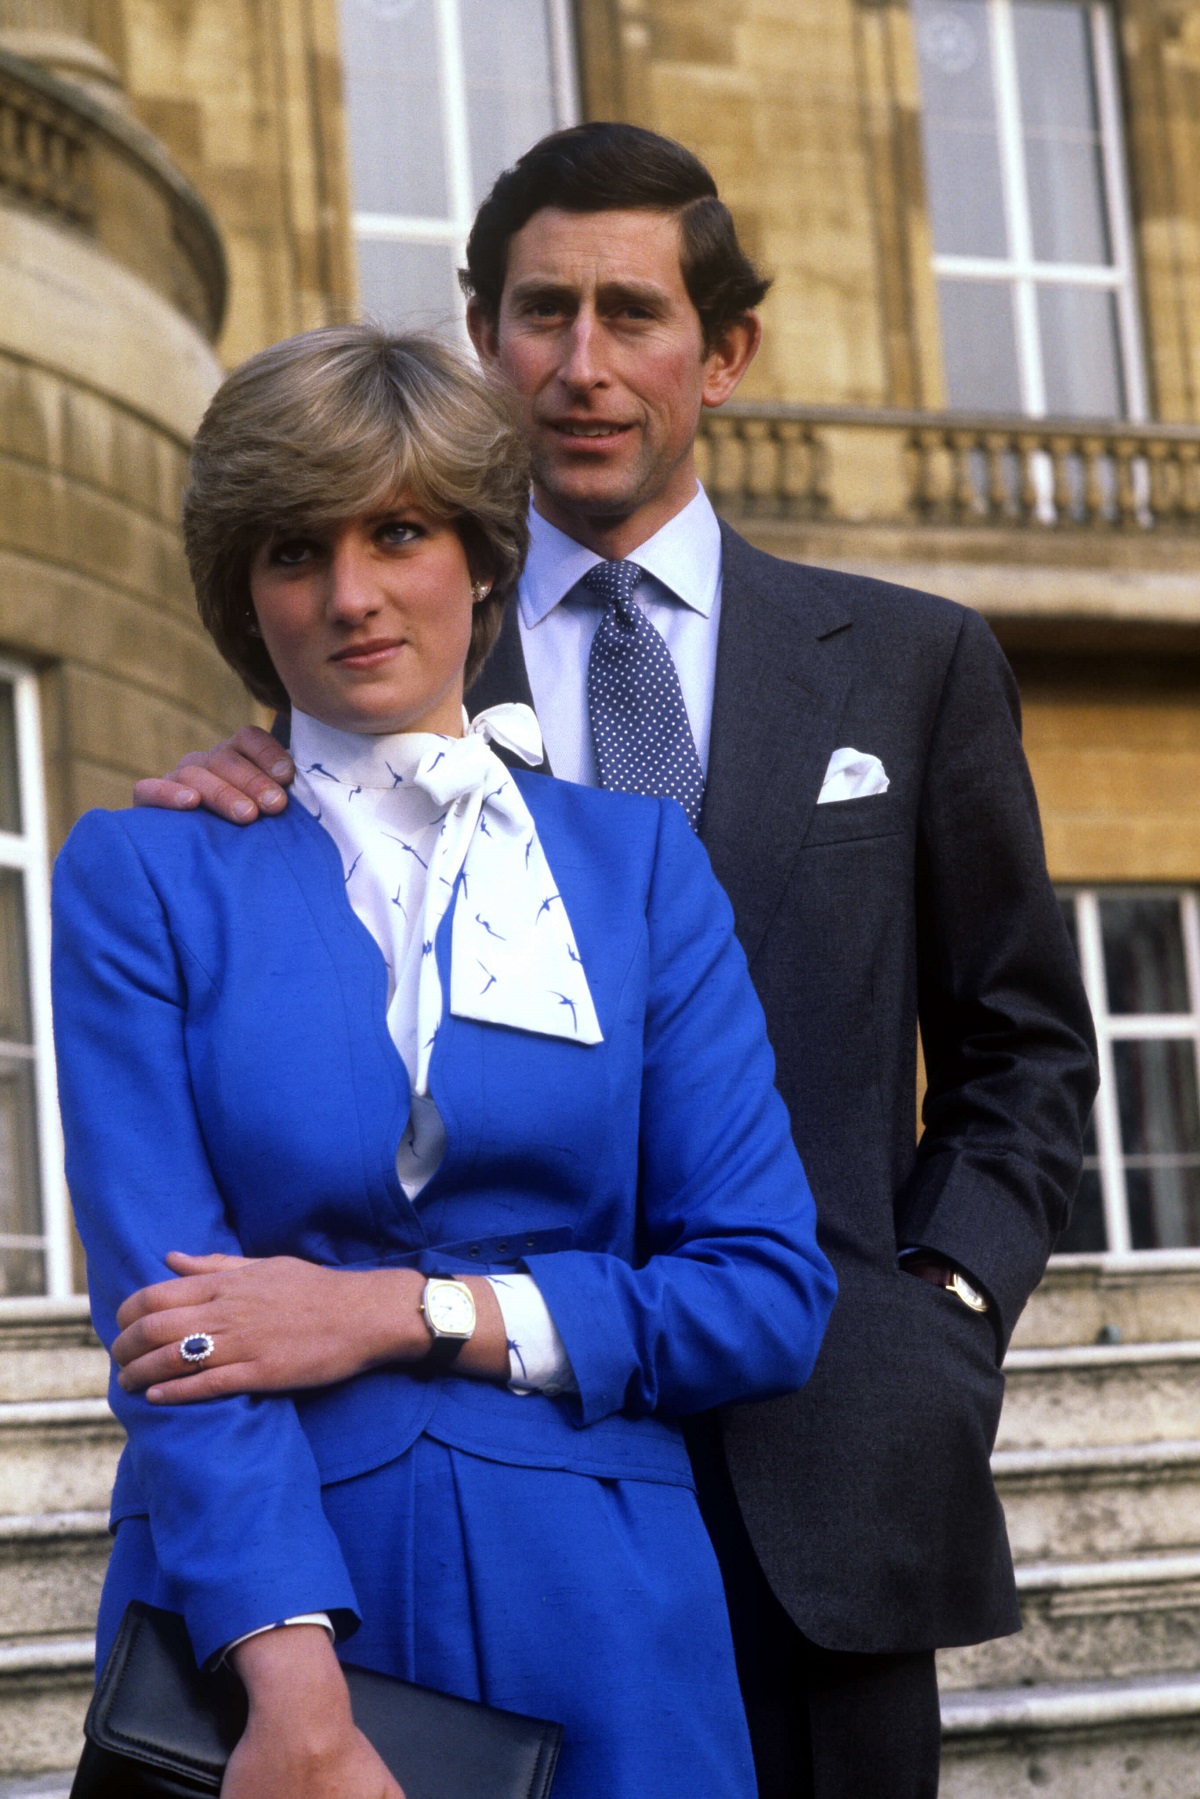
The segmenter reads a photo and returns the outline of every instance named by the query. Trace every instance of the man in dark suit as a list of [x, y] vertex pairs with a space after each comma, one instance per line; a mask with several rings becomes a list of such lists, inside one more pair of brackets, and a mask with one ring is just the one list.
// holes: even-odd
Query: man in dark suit
[[[1012, 676], [985, 623], [971, 611], [907, 589], [769, 558], [716, 521], [696, 480], [692, 450], [701, 410], [730, 396], [757, 347], [760, 282], [705, 169], [681, 147], [629, 126], [589, 125], [544, 140], [500, 180], [479, 214], [468, 251], [469, 328], [481, 357], [511, 386], [534, 452], [533, 549], [519, 597], [471, 698], [472, 710], [507, 699], [535, 703], [552, 769], [573, 778], [674, 793], [699, 814], [699, 831], [732, 901], [841, 1292], [813, 1380], [801, 1393], [711, 1420], [693, 1434], [700, 1491], [724, 1570], [763, 1799], [929, 1799], [937, 1792], [939, 1728], [933, 1651], [1019, 1628], [1004, 1522], [988, 1469], [1003, 1391], [1000, 1356], [1068, 1214], [1095, 1077], [1089, 1013], [1045, 865]], [[143, 803], [206, 804], [244, 821], [281, 805], [289, 765], [265, 734], [252, 732], [138, 790]], [[595, 648], [640, 633], [626, 700]], [[921, 1140], [913, 1129], [918, 1019], [929, 1081]]]

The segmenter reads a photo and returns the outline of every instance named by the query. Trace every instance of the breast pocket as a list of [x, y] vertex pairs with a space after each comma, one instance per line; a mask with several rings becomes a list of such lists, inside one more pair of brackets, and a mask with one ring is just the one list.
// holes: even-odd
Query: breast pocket
[[901, 828], [898, 804], [891, 792], [815, 805], [804, 841], [804, 848], [895, 835]]

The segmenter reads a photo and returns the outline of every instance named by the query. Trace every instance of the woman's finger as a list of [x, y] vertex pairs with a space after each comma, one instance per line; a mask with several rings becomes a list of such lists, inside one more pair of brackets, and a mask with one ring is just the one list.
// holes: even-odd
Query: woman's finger
[[207, 1367], [191, 1373], [188, 1378], [159, 1381], [147, 1388], [144, 1396], [155, 1405], [183, 1405], [246, 1393], [252, 1390], [249, 1384], [252, 1371], [248, 1364], [232, 1363], [227, 1366]]
[[216, 1296], [213, 1275], [196, 1275], [179, 1277], [143, 1288], [128, 1297], [118, 1309], [116, 1320], [122, 1333], [136, 1322], [150, 1316], [192, 1307], [211, 1301]]
[[165, 1258], [168, 1266], [182, 1274], [191, 1275], [218, 1273], [227, 1269], [246, 1267], [252, 1258], [219, 1253], [196, 1255], [179, 1251], [169, 1251]]

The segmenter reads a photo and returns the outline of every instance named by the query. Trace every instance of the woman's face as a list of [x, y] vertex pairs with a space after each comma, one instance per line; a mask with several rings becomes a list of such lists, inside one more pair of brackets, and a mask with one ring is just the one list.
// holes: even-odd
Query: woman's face
[[284, 688], [297, 708], [331, 726], [368, 735], [420, 730], [460, 736], [464, 665], [469, 647], [473, 607], [472, 579], [465, 551], [456, 530], [403, 497], [386, 511], [320, 531], [277, 536], [259, 549], [250, 566], [250, 590], [259, 629]]

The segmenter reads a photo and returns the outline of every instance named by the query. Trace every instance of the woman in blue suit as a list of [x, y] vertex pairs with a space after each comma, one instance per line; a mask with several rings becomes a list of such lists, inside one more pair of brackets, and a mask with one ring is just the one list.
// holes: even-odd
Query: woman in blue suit
[[560, 1799], [752, 1799], [754, 1782], [718, 1575], [695, 1505], [679, 1416], [796, 1388], [810, 1373], [834, 1291], [728, 905], [679, 806], [515, 773], [495, 752], [538, 760], [537, 725], [525, 708], [501, 708], [467, 728], [461, 694], [493, 639], [524, 555], [527, 467], [500, 403], [477, 375], [437, 343], [349, 327], [307, 334], [252, 359], [222, 386], [198, 435], [185, 511], [186, 544], [205, 625], [260, 700], [291, 709], [299, 804], [250, 832], [157, 811], [86, 815], [70, 836], [55, 876], [55, 1008], [68, 1174], [88, 1260], [94, 1321], [119, 1364], [111, 1401], [129, 1436], [112, 1501], [115, 1541], [97, 1635], [101, 1657], [132, 1597], [183, 1612], [200, 1663], [227, 1653], [250, 1692], [250, 1723], [226, 1774], [224, 1799], [396, 1799], [399, 1789], [353, 1726], [337, 1655], [448, 1691], [565, 1723]]

